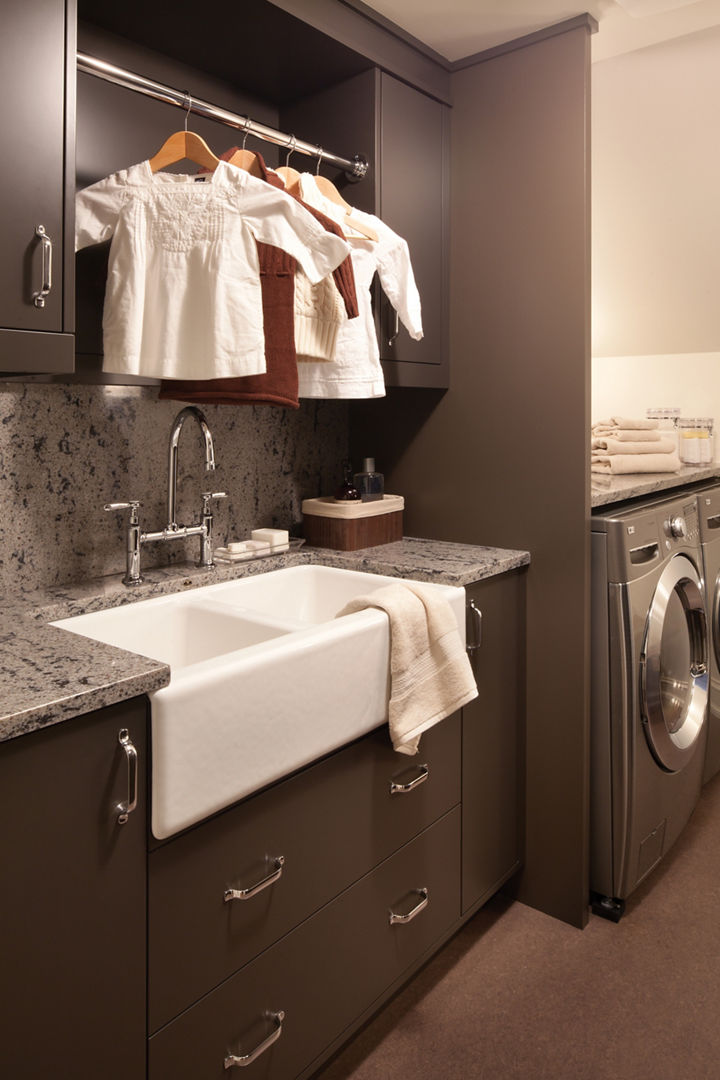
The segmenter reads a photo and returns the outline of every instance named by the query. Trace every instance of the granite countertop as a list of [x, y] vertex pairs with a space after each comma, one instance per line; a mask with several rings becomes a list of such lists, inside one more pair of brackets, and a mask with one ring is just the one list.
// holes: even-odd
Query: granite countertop
[[611, 505], [655, 493], [659, 493], [707, 480], [720, 478], [720, 463], [714, 463], [703, 466], [685, 465], [678, 472], [672, 473], [638, 474], [607, 476], [595, 473], [591, 473], [591, 502], [592, 508]]
[[0, 684], [2, 695], [0, 738], [1, 742], [120, 701], [159, 689], [171, 680], [168, 665], [73, 634], [49, 624], [55, 620], [230, 579], [302, 564], [317, 564], [461, 586], [527, 565], [531, 559], [527, 552], [412, 538], [392, 543], [349, 553], [308, 547], [247, 563], [225, 565], [206, 570], [185, 566], [147, 571], [144, 584], [131, 589], [124, 586], [119, 575], [78, 585], [29, 593], [3, 603], [5, 629], [0, 637]]

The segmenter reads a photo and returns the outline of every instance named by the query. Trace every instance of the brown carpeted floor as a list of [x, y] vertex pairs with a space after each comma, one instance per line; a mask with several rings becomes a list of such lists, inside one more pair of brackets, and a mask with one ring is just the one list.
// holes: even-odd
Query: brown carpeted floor
[[720, 775], [705, 788], [691, 820], [676, 845], [650, 877], [627, 901], [626, 913], [618, 925], [593, 916], [582, 932], [518, 903], [496, 898], [480, 911], [383, 1011], [318, 1075], [318, 1080], [636, 1080], [720, 1080]]

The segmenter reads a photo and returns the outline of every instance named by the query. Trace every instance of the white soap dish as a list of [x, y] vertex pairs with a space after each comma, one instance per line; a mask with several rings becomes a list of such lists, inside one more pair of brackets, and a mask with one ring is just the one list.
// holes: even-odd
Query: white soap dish
[[300, 548], [305, 542], [305, 538], [292, 538], [288, 543], [273, 547], [268, 544], [249, 540], [245, 542], [246, 550], [233, 552], [226, 547], [218, 547], [214, 553], [214, 560], [219, 563], [234, 563], [254, 560], [280, 554]]

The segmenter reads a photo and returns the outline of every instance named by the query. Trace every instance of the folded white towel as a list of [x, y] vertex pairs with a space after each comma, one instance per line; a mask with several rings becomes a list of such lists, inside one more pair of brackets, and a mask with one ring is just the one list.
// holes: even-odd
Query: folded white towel
[[420, 734], [477, 696], [478, 691], [468, 658], [463, 648], [454, 613], [447, 601], [434, 590], [406, 582], [398, 582], [353, 599], [338, 613], [338, 617], [370, 607], [376, 607], [386, 612], [390, 622], [390, 656], [391, 684], [388, 720], [393, 747], [398, 752], [409, 755], [417, 754]]
[[680, 468], [680, 461], [677, 453], [614, 455], [603, 455], [593, 453], [591, 457], [591, 472], [619, 474], [677, 472]]
[[592, 431], [592, 436], [598, 438], [612, 437], [614, 439], [625, 442], [655, 441], [657, 439], [664, 436], [656, 429], [624, 429], [611, 426], [607, 427], [599, 424], [593, 426]]
[[677, 450], [677, 443], [675, 439], [669, 437], [663, 438], [657, 437], [650, 441], [639, 441], [635, 442], [623, 441], [610, 437], [592, 437], [591, 442], [591, 448], [594, 453], [611, 455], [618, 454], [636, 454], [671, 453]]
[[652, 419], [631, 419], [613, 416], [608, 420], [597, 421], [593, 426], [593, 432], [597, 427], [606, 428], [612, 428], [636, 430], [652, 430], [657, 429], [659, 425], [658, 420]]

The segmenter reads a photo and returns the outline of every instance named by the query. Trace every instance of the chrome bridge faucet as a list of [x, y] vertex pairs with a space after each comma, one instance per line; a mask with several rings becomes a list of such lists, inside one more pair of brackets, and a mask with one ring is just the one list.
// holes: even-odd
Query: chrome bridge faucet
[[211, 507], [212, 500], [219, 500], [227, 497], [225, 492], [202, 492], [202, 523], [188, 526], [179, 525], [176, 520], [178, 445], [183, 425], [191, 416], [199, 425], [204, 441], [206, 471], [215, 471], [215, 464], [213, 440], [207, 421], [201, 410], [194, 406], [187, 406], [181, 410], [175, 419], [170, 432], [168, 462], [168, 523], [163, 530], [149, 533], [142, 532], [139, 519], [140, 502], [136, 500], [104, 504], [105, 511], [130, 510], [126, 548], [126, 573], [122, 580], [127, 586], [140, 584], [143, 580], [140, 568], [140, 556], [142, 545], [152, 542], [182, 539], [194, 536], [200, 536], [200, 559], [198, 565], [204, 567], [213, 566], [213, 515]]

